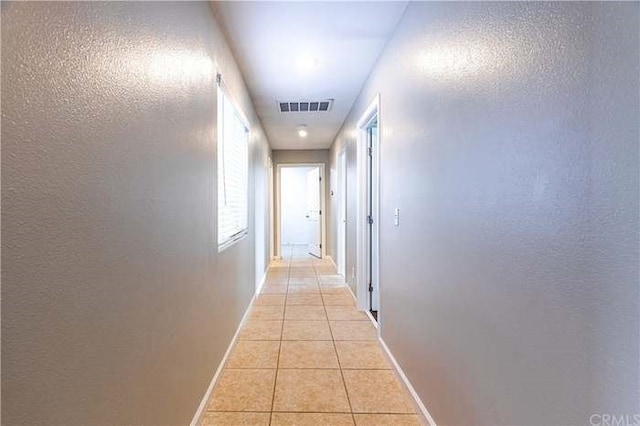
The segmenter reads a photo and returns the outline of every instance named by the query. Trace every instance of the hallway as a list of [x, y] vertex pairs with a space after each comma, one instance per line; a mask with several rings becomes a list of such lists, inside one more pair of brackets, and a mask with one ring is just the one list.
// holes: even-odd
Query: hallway
[[[42, 1], [1, 1], [1, 319], [1, 425], [99, 425], [302, 424], [499, 426], [640, 424], [640, 2], [468, 1]], [[310, 168], [295, 186], [286, 170]]]
[[422, 425], [410, 397], [403, 387], [377, 340], [377, 331], [368, 316], [355, 308], [353, 297], [330, 261], [315, 258], [307, 254], [305, 246], [288, 246], [282, 260], [272, 262], [260, 295], [255, 300], [212, 396], [202, 425], [237, 425], [241, 424], [270, 425], [354, 425], [393, 425]]

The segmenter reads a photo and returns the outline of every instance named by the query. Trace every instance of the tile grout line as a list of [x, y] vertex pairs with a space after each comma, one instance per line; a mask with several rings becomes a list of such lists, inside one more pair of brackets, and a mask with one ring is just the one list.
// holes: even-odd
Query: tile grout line
[[[355, 425], [355, 417], [353, 413], [353, 408], [349, 396], [348, 390], [346, 384], [346, 382], [339, 357], [335, 340], [331, 326], [331, 324], [328, 319], [328, 314], [326, 310], [326, 306], [324, 303], [324, 298], [322, 298], [323, 302], [323, 306], [325, 313], [327, 317], [327, 321], [332, 338], [333, 346], [343, 384], [343, 385], [351, 414], [351, 418], [354, 425]], [[320, 282], [316, 268], [314, 267], [314, 272], [319, 284]]]
[[289, 258], [287, 273], [287, 285], [284, 303], [282, 320], [280, 334], [278, 354], [276, 361], [276, 368], [274, 380], [272, 398], [271, 409], [269, 417], [269, 426], [270, 426], [273, 418], [273, 414], [275, 401], [275, 395], [278, 375], [279, 369], [279, 362], [282, 349], [284, 322], [284, 317], [286, 310], [286, 301], [288, 292], [289, 280], [291, 269], [291, 263]]
[[[319, 414], [351, 414], [351, 411], [290, 411], [279, 411], [276, 413], [293, 413], [306, 414], [310, 413]], [[418, 416], [414, 413], [399, 412], [373, 411], [366, 411], [364, 412], [359, 412], [354, 414], [392, 415], [403, 416]], [[210, 413], [270, 413], [270, 411], [244, 410], [218, 410], [214, 411], [207, 411]]]
[[[343, 411], [330, 411], [332, 412], [324, 411], [290, 411], [279, 411], [276, 413], [313, 414], [352, 414], [351, 412]], [[417, 414], [413, 413], [388, 412], [372, 411], [367, 411], [365, 412], [359, 412], [353, 414], [362, 414], [385, 415], [410, 416], [418, 416]], [[268, 411], [246, 410], [219, 410], [214, 411], [207, 411], [210, 413], [271, 413]]]
[[[244, 412], [269, 414], [268, 424], [271, 426], [275, 412], [275, 394], [277, 387], [277, 379], [280, 370], [328, 370], [335, 371], [337, 368], [300, 367], [290, 368], [281, 368], [279, 362], [281, 358], [284, 339], [284, 330], [286, 310], [288, 305], [289, 289], [291, 287], [292, 273], [296, 272], [295, 275], [305, 279], [313, 278], [320, 290], [320, 298], [323, 305], [289, 305], [299, 307], [306, 311], [311, 306], [321, 306], [326, 319], [320, 320], [307, 319], [290, 321], [326, 321], [329, 327], [331, 339], [320, 341], [326, 342], [331, 341], [333, 347], [341, 377], [343, 381], [343, 387], [348, 402], [349, 412], [343, 411], [331, 411], [331, 412], [307, 410], [297, 411], [293, 410], [279, 411], [279, 413], [300, 414], [339, 414], [345, 417], [349, 413], [354, 425], [356, 424], [355, 415], [347, 386], [344, 372], [352, 370], [384, 371], [395, 370], [394, 368], [343, 368], [337, 349], [337, 343], [329, 319], [327, 307], [335, 306], [325, 304], [324, 295], [321, 290], [321, 266], [315, 258], [311, 260], [311, 272], [314, 278], [310, 277], [303, 271], [293, 271], [297, 268], [304, 269], [309, 268], [308, 263], [295, 263], [292, 251], [290, 251], [289, 257], [284, 269], [286, 270], [286, 289], [282, 306], [282, 318], [280, 334], [278, 341], [279, 345], [276, 359], [274, 383], [272, 390], [272, 400], [270, 411], [250, 410], [221, 410], [216, 412], [242, 413]], [[411, 413], [387, 412], [373, 412], [366, 410], [359, 414], [418, 416], [421, 421], [423, 420], [418, 409]], [[275, 370], [271, 368], [244, 368], [240, 367], [233, 369], [224, 368], [226, 370], [241, 370], [245, 369], [260, 370]], [[367, 342], [371, 339], [359, 339], [353, 340], [349, 338], [345, 341], [357, 342], [358, 341]], [[290, 341], [313, 342], [318, 340], [295, 339]], [[354, 322], [359, 320], [345, 319], [344, 321]], [[258, 341], [275, 341], [273, 340], [254, 339]], [[269, 267], [274, 271], [278, 267]], [[339, 322], [342, 320], [333, 320]]]

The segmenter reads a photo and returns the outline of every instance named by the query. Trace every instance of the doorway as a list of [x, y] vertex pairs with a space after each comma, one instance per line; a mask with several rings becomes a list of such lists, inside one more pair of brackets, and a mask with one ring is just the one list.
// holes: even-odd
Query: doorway
[[275, 250], [274, 221], [274, 191], [273, 184], [274, 180], [273, 161], [269, 156], [268, 182], [269, 210], [269, 224], [268, 228], [269, 232], [269, 259], [273, 261], [276, 257], [275, 254]]
[[337, 181], [338, 185], [337, 190], [338, 200], [337, 223], [337, 268], [339, 274], [346, 278], [346, 238], [347, 216], [347, 194], [347, 176], [346, 155], [346, 151], [342, 150], [338, 156], [338, 160]]
[[293, 249], [298, 252], [304, 251], [318, 258], [324, 257], [324, 248], [325, 228], [323, 212], [324, 208], [324, 164], [300, 164], [284, 165], [280, 164], [278, 168], [278, 252], [280, 256], [287, 249]]
[[358, 275], [358, 305], [360, 309], [369, 311], [374, 319], [379, 322], [380, 299], [379, 294], [379, 160], [380, 133], [379, 100], [379, 94], [374, 100], [358, 122], [357, 168], [358, 172], [358, 221], [357, 236], [358, 246], [357, 253]]

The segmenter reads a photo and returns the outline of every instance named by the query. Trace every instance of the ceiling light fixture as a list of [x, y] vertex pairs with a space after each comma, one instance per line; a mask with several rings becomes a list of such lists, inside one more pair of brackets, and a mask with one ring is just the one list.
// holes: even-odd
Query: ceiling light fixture
[[303, 138], [307, 137], [308, 133], [306, 129], [306, 125], [300, 125], [299, 127], [298, 125], [297, 132], [299, 137]]
[[310, 72], [314, 70], [318, 67], [319, 63], [319, 60], [315, 57], [309, 55], [305, 55], [301, 57], [300, 57], [298, 61], [298, 65], [301, 71], [306, 72]]

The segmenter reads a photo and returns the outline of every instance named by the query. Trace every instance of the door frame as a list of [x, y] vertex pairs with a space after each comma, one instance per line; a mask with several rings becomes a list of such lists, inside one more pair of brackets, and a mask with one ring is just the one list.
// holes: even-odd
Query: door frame
[[269, 183], [268, 187], [269, 195], [269, 256], [270, 260], [275, 260], [275, 251], [274, 242], [275, 238], [274, 236], [275, 232], [274, 227], [274, 180], [273, 165], [273, 161], [271, 157], [269, 157], [269, 164], [268, 177]]
[[357, 141], [356, 145], [357, 153], [357, 209], [356, 232], [356, 263], [357, 267], [356, 278], [356, 296], [358, 309], [369, 312], [369, 293], [366, 279], [368, 262], [366, 258], [368, 237], [367, 208], [367, 196], [366, 192], [367, 186], [367, 128], [373, 117], [377, 115], [378, 139], [378, 149], [373, 150], [373, 161], [377, 163], [377, 176], [372, 177], [376, 183], [372, 189], [378, 191], [375, 198], [378, 202], [373, 205], [373, 214], [374, 220], [373, 224], [372, 259], [372, 276], [377, 280], [378, 324], [380, 324], [380, 281], [379, 266], [380, 262], [379, 249], [379, 233], [380, 167], [379, 154], [382, 134], [381, 127], [380, 94], [378, 93], [357, 122]]
[[[337, 200], [336, 221], [337, 225], [336, 246], [337, 252], [336, 254], [337, 272], [346, 278], [346, 260], [347, 249], [346, 245], [347, 239], [347, 181], [347, 164], [346, 147], [343, 147], [337, 155]], [[344, 211], [344, 220], [341, 224], [343, 209]]]
[[276, 193], [277, 205], [277, 217], [276, 222], [277, 226], [276, 233], [276, 259], [282, 259], [281, 234], [281, 212], [282, 208], [281, 203], [281, 168], [308, 167], [319, 167], [322, 183], [320, 187], [321, 222], [321, 254], [322, 258], [326, 257], [326, 204], [326, 188], [325, 163], [281, 163], [277, 165], [277, 189]]

